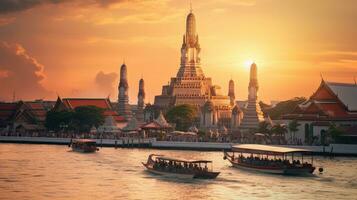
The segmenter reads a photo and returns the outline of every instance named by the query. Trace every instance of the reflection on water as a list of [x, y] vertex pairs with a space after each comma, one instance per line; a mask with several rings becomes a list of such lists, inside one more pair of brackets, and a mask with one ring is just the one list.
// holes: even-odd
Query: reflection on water
[[[325, 172], [321, 174], [316, 173], [313, 177], [295, 177], [253, 173], [232, 168], [228, 162], [223, 160], [222, 152], [204, 152], [142, 149], [125, 149], [103, 148], [98, 153], [90, 154], [83, 154], [70, 151], [64, 146], [12, 144], [0, 144], [0, 199], [111, 199], [240, 199], [354, 199], [357, 195], [357, 158], [336, 158], [332, 160], [323, 158], [315, 158], [316, 167], [324, 166]], [[214, 169], [222, 173], [214, 180], [184, 180], [167, 178], [146, 172], [140, 162], [145, 162], [149, 154], [158, 153], [170, 156], [177, 156], [189, 159], [209, 159], [214, 161], [213, 165]]]

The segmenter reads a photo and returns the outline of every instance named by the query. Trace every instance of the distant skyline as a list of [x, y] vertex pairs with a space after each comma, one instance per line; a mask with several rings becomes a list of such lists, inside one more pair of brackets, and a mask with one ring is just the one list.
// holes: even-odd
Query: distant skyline
[[[190, 0], [170, 0], [51, 0], [23, 1], [7, 0], [0, 2], [0, 100], [11, 101], [15, 90], [17, 99], [30, 100], [42, 98], [56, 100], [57, 94], [63, 97], [110, 97], [113, 102], [117, 100], [120, 67], [124, 60], [128, 68], [129, 90], [130, 103], [136, 103], [139, 80], [142, 76], [145, 80], [146, 102], [153, 102], [154, 96], [161, 93], [161, 86], [176, 75], [180, 61], [180, 49], [185, 28], [186, 15], [190, 12]], [[357, 72], [357, 25], [357, 1], [351, 0], [313, 0], [290, 1], [286, 0], [192, 0], [192, 5], [197, 21], [197, 32], [200, 38], [202, 67], [206, 76], [212, 78], [215, 84], [222, 86], [221, 93], [228, 94], [228, 82], [231, 76], [235, 83], [235, 93], [238, 100], [247, 100], [249, 76], [249, 64], [253, 61], [258, 65], [259, 98], [268, 104], [272, 100], [284, 100], [299, 96], [309, 97], [316, 89], [321, 81], [320, 74], [328, 81], [353, 83]]]

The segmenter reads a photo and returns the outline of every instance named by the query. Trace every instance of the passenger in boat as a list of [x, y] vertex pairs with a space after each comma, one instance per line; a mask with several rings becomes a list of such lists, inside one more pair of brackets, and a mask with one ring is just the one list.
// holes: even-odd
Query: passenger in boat
[[207, 163], [204, 168], [204, 171], [208, 171]]

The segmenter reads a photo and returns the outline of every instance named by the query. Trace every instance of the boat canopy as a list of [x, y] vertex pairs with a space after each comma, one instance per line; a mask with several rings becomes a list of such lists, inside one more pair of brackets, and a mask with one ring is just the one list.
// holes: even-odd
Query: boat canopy
[[178, 162], [193, 163], [212, 163], [212, 161], [206, 160], [191, 160], [179, 158], [175, 158], [163, 156], [157, 156], [156, 159], [160, 160], [164, 160]]
[[243, 144], [239, 145], [236, 145], [232, 146], [232, 151], [239, 152], [247, 153], [266, 154], [274, 154], [272, 155], [280, 154], [299, 153], [311, 153], [311, 151], [304, 149], [287, 147], [273, 146], [266, 145], [252, 144]]

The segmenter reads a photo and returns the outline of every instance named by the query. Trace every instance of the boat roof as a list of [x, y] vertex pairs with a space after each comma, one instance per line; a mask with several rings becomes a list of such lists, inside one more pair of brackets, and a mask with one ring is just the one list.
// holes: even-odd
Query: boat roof
[[310, 151], [305, 149], [297, 148], [286, 147], [274, 146], [267, 145], [253, 144], [242, 144], [240, 145], [236, 145], [232, 146], [232, 150], [234, 151], [252, 153], [258, 153], [263, 154], [261, 153], [272, 154], [278, 154], [297, 153], [308, 153], [312, 151]]
[[77, 142], [88, 143], [96, 143], [96, 141], [95, 140], [87, 139], [76, 139], [74, 140], [73, 141], [73, 142]]
[[156, 159], [163, 160], [173, 161], [178, 162], [195, 163], [212, 163], [212, 161], [208, 160], [192, 160], [180, 158], [175, 158], [164, 156], [156, 156]]

